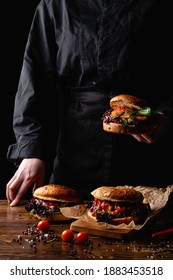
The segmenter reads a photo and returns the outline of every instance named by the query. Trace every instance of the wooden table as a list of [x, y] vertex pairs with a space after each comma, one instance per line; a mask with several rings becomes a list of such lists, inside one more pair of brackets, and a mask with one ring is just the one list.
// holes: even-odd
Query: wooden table
[[[31, 217], [24, 207], [26, 202], [22, 201], [20, 205], [15, 207], [11, 207], [8, 205], [6, 200], [0, 200], [0, 260], [5, 260], [9, 259], [14, 260], [62, 260], [102, 260], [109, 260], [107, 259], [121, 260], [125, 259], [148, 260], [152, 259], [157, 260], [173, 260], [173, 235], [170, 235], [165, 238], [163, 238], [152, 240], [151, 237], [152, 232], [167, 228], [168, 227], [173, 227], [173, 200], [170, 200], [162, 211], [153, 222], [148, 225], [129, 240], [123, 240], [111, 239], [90, 235], [89, 236], [89, 242], [86, 244], [66, 243], [61, 240], [61, 234], [63, 230], [70, 227], [70, 222], [51, 224], [51, 228], [53, 236], [46, 239], [42, 237], [36, 239], [36, 234], [24, 234], [24, 230], [31, 228], [39, 221]], [[54, 236], [55, 241], [51, 241]]]

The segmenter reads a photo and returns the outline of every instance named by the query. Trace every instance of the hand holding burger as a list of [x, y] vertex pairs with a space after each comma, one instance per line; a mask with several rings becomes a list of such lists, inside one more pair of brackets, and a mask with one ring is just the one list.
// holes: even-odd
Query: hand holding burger
[[114, 97], [110, 100], [110, 105], [111, 109], [105, 112], [102, 117], [103, 123], [103, 129], [108, 132], [122, 134], [147, 133], [151, 132], [155, 124], [155, 113], [153, 109], [148, 105], [146, 101], [138, 97], [132, 95], [122, 94]]
[[133, 133], [132, 136], [137, 140], [140, 142], [144, 142], [148, 144], [150, 144], [154, 143], [163, 137], [167, 134], [170, 134], [171, 125], [171, 121], [170, 121], [169, 117], [164, 114], [160, 112], [156, 112], [155, 117], [155, 125], [152, 130], [151, 133]]

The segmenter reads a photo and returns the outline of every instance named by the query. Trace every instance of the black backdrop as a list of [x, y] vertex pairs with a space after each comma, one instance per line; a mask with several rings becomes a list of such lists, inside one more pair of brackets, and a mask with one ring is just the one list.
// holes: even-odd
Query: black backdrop
[[29, 30], [34, 12], [36, 7], [41, 0], [21, 0], [9, 1], [7, 0], [6, 3], [1, 5], [1, 11], [3, 18], [1, 17], [1, 59], [1, 77], [0, 112], [0, 136], [1, 141], [0, 148], [0, 198], [5, 198], [5, 192], [6, 184], [13, 174], [15, 169], [12, 163], [8, 162], [6, 157], [8, 146], [15, 142], [14, 138], [12, 126], [13, 107], [14, 101], [14, 97], [16, 93], [18, 81], [20, 73], [24, 50]]
[[[40, 0], [18, 0], [12, 1], [6, 0], [1, 3], [1, 15], [0, 19], [1, 43], [1, 58], [0, 63], [1, 71], [0, 114], [0, 198], [5, 198], [5, 192], [6, 184], [11, 177], [15, 171], [15, 169], [12, 163], [8, 162], [6, 157], [7, 151], [9, 145], [15, 142], [12, 126], [12, 122], [14, 99], [16, 92], [23, 59], [23, 54], [34, 11]], [[172, 165], [168, 164], [168, 168], [171, 172], [168, 178], [161, 174], [163, 180], [171, 182], [172, 170]], [[165, 146], [165, 153], [171, 160], [172, 156], [172, 142], [171, 145], [171, 150]], [[166, 168], [166, 161], [165, 163], [165, 170]], [[170, 48], [171, 50], [172, 43]]]

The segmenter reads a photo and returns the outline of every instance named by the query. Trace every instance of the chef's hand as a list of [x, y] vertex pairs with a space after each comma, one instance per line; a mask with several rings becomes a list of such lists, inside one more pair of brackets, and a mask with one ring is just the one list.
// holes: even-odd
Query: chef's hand
[[151, 133], [147, 134], [131, 134], [132, 136], [140, 142], [144, 142], [148, 144], [151, 144], [162, 138], [169, 130], [171, 126], [171, 122], [169, 118], [162, 113], [158, 113], [160, 112], [156, 113], [156, 120], [155, 124]]
[[44, 180], [45, 172], [45, 164], [42, 160], [35, 158], [26, 158], [28, 159], [23, 159], [17, 170], [14, 175], [8, 183], [7, 182], [6, 189], [6, 195], [8, 202], [11, 206], [15, 206], [19, 203], [23, 196], [32, 185], [34, 190], [35, 189], [41, 186], [42, 186]]

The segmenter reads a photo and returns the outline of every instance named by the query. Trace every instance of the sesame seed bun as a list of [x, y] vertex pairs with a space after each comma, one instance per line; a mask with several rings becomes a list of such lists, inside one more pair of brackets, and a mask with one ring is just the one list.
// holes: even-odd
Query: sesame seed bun
[[54, 214], [47, 216], [41, 216], [37, 214], [33, 214], [32, 216], [37, 219], [40, 220], [48, 220], [50, 222], [60, 222], [67, 221], [71, 220], [71, 219], [65, 216], [61, 213], [54, 213]]
[[[142, 217], [134, 216], [130, 216], [128, 217], [118, 218], [110, 219], [112, 220], [108, 222], [114, 225], [127, 224], [127, 225], [132, 221], [134, 221], [135, 225], [136, 224], [140, 223], [142, 219], [140, 218]], [[93, 216], [93, 213], [89, 210], [87, 214], [89, 219], [94, 222], [97, 222], [97, 220], [96, 216]]]
[[106, 200], [116, 202], [141, 202], [143, 201], [143, 197], [142, 193], [136, 190], [132, 187], [128, 186], [101, 186], [90, 193], [96, 198], [102, 200]]
[[114, 109], [114, 107], [117, 101], [120, 102], [118, 101], [123, 101], [123, 103], [129, 105], [127, 106], [132, 106], [134, 108], [139, 109], [143, 107], [148, 106], [147, 102], [144, 100], [136, 96], [124, 94], [119, 94], [121, 95], [118, 95], [114, 97], [110, 100], [110, 107]]
[[134, 125], [130, 125], [126, 126], [122, 124], [119, 124], [111, 122], [107, 123], [103, 122], [103, 130], [108, 132], [120, 134], [128, 134], [145, 133], [150, 133], [152, 130], [153, 129], [153, 125], [146, 125], [142, 124], [141, 127], [139, 124], [138, 126]]
[[76, 202], [76, 203], [80, 201], [79, 197], [76, 191], [76, 190], [73, 189], [68, 187], [54, 184], [49, 184], [47, 185], [46, 185], [36, 189], [33, 194], [33, 197], [45, 200], [53, 201], [68, 202]]

